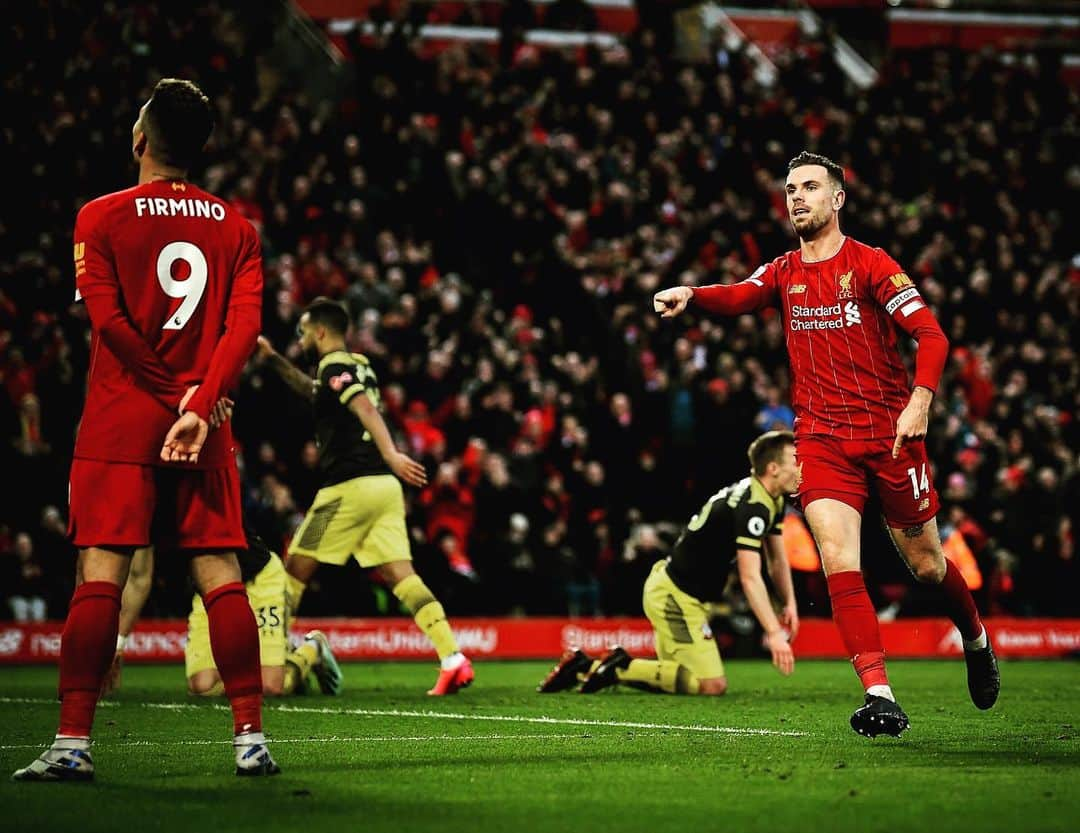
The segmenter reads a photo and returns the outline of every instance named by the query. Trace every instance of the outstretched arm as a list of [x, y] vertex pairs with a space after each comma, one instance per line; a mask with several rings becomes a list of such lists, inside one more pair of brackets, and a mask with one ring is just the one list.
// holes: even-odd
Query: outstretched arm
[[774, 295], [775, 269], [771, 264], [757, 270], [750, 278], [732, 285], [711, 285], [693, 288], [685, 285], [658, 291], [653, 298], [654, 310], [664, 318], [670, 318], [681, 314], [691, 302], [711, 313], [730, 316], [750, 312], [766, 306], [771, 303]]
[[309, 376], [294, 366], [290, 361], [275, 350], [267, 338], [260, 335], [257, 340], [257, 354], [262, 357], [278, 376], [286, 383], [289, 388], [306, 400], [313, 401], [315, 397], [315, 381]]

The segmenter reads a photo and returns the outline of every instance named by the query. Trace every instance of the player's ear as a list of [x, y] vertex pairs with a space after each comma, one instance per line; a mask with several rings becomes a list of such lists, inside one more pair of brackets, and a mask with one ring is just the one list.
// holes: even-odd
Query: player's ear
[[846, 201], [846, 192], [842, 189], [837, 189], [833, 195], [833, 204], [834, 210], [840, 210]]
[[145, 133], [139, 132], [136, 136], [134, 145], [133, 146], [133, 152], [136, 158], [141, 159], [146, 150], [147, 140]]

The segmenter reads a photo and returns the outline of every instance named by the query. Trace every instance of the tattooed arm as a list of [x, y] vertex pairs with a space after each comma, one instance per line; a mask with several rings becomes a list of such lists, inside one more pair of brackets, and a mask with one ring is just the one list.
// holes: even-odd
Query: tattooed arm
[[309, 401], [313, 401], [315, 396], [315, 380], [296, 367], [286, 358], [277, 352], [266, 338], [260, 335], [257, 344], [257, 352], [294, 392]]

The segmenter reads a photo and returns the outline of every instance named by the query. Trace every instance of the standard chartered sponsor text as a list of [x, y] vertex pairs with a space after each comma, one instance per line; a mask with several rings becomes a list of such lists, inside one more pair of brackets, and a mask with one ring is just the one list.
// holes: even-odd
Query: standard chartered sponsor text
[[606, 652], [611, 645], [619, 645], [631, 652], [652, 651], [654, 647], [654, 635], [651, 629], [638, 630], [621, 628], [604, 630], [574, 625], [569, 625], [563, 628], [561, 636], [563, 648], [576, 646], [587, 652], [591, 651]]

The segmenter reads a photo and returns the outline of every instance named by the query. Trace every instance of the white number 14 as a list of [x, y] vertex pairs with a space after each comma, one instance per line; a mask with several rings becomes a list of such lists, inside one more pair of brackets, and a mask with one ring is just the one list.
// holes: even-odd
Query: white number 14
[[925, 463], [923, 463], [921, 469], [921, 476], [917, 476], [916, 468], [912, 467], [907, 469], [907, 473], [911, 480], [915, 500], [919, 499], [921, 494], [929, 491], [930, 487]]
[[[188, 323], [198, 306], [207, 286], [208, 268], [206, 258], [198, 246], [188, 242], [178, 241], [165, 245], [158, 256], [156, 271], [160, 286], [168, 297], [185, 299], [162, 327], [166, 330], [180, 330]], [[172, 278], [172, 266], [178, 259], [188, 263], [190, 270], [189, 278], [179, 281]]]

